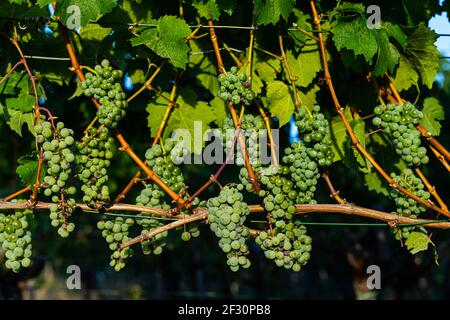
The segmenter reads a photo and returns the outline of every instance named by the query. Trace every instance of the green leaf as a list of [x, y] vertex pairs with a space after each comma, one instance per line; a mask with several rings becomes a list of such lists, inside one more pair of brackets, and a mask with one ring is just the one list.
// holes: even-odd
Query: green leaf
[[80, 29], [80, 36], [83, 40], [87, 40], [96, 41], [93, 43], [97, 43], [101, 41], [111, 33], [112, 29], [113, 28], [107, 28], [99, 26], [101, 25], [95, 24], [89, 24]]
[[[354, 132], [356, 137], [359, 141], [361, 145], [365, 149], [366, 141], [365, 123], [363, 120], [359, 119], [357, 120], [353, 120], [350, 122], [350, 126], [351, 126]], [[358, 150], [355, 146], [352, 146], [353, 152], [356, 159], [358, 163], [363, 169], [367, 169], [370, 165], [370, 164], [366, 159]]]
[[60, 16], [62, 23], [66, 25], [70, 21], [74, 18], [73, 14], [72, 6], [78, 7], [80, 14], [80, 27], [86, 26], [89, 22], [93, 21], [97, 21], [102, 15], [109, 12], [114, 8], [116, 4], [116, 0], [60, 0], [57, 5], [55, 11], [55, 16]]
[[[416, 79], [419, 76], [411, 76], [412, 73], [417, 73], [420, 77], [422, 84], [431, 89], [436, 75], [439, 69], [439, 58], [440, 54], [439, 51], [434, 44], [438, 36], [435, 32], [426, 27], [424, 23], [420, 23], [408, 37], [408, 43], [402, 55], [402, 57], [409, 63], [405, 63], [403, 67], [408, 69], [408, 78]], [[396, 81], [399, 82], [398, 75], [399, 77], [399, 71], [397, 71]], [[408, 83], [403, 86], [406, 87]]]
[[29, 81], [27, 76], [26, 71], [15, 71], [10, 74], [10, 75], [0, 86], [0, 93], [5, 95], [8, 94], [15, 95], [22, 91], [25, 91], [29, 89]]
[[388, 189], [385, 184], [384, 181], [377, 172], [369, 172], [364, 175], [365, 183], [369, 191], [374, 191], [385, 196], [389, 195]]
[[288, 86], [284, 83], [280, 81], [275, 81], [267, 83], [267, 101], [269, 105], [269, 110], [272, 116], [278, 117], [279, 121], [279, 127], [281, 127], [287, 123], [288, 123], [294, 111], [294, 103]]
[[298, 91], [299, 95], [301, 101], [303, 106], [305, 106], [310, 110], [312, 110], [312, 107], [317, 104], [317, 100], [316, 95], [320, 90], [320, 87], [317, 85], [313, 85], [312, 87], [304, 88], [302, 88]]
[[187, 130], [192, 138], [191, 149], [194, 153], [201, 153], [202, 147], [204, 146], [203, 135], [209, 128], [209, 124], [215, 120], [215, 116], [212, 110], [209, 106], [207, 102], [199, 101], [195, 92], [190, 89], [180, 90], [180, 95], [177, 100], [178, 106], [172, 113], [169, 119], [170, 131], [181, 129]]
[[436, 98], [430, 97], [424, 100], [423, 117], [421, 123], [430, 134], [434, 136], [440, 136], [441, 126], [440, 121], [445, 120], [445, 115], [444, 108]]
[[216, 95], [219, 90], [219, 86], [217, 74], [217, 68], [214, 63], [209, 56], [202, 53], [204, 51], [195, 41], [191, 41], [190, 44], [191, 53], [189, 56], [189, 68], [192, 72], [195, 77], [196, 81], [198, 82], [211, 92], [211, 94]]
[[400, 54], [397, 47], [404, 48], [407, 43], [407, 38], [399, 26], [388, 22], [384, 22], [381, 29], [377, 29], [375, 30], [378, 48], [374, 67], [372, 73], [375, 76], [383, 76], [385, 72], [393, 72], [398, 64], [399, 62]]
[[11, 110], [6, 109], [4, 114], [5, 115], [7, 124], [9, 125], [12, 130], [16, 132], [19, 136], [22, 136], [22, 128], [24, 124], [27, 124], [28, 129], [34, 136], [34, 116], [33, 112], [23, 113], [20, 111], [15, 110], [11, 109]]
[[[309, 17], [311, 16], [307, 14], [300, 10], [296, 8], [293, 9], [293, 14], [295, 17], [295, 22], [293, 23], [294, 27], [300, 28], [304, 30], [311, 30], [313, 29], [312, 25], [308, 21]], [[289, 36], [293, 39], [296, 46], [301, 47], [303, 46], [308, 39], [311, 39], [305, 34], [297, 30], [288, 30], [288, 32]]]
[[[16, 169], [16, 172], [21, 179], [24, 185], [27, 186], [33, 185], [35, 183], [38, 169], [38, 163], [37, 156], [35, 155], [26, 155], [28, 156], [23, 156], [18, 159], [18, 164], [19, 164]], [[44, 175], [43, 174], [41, 178], [42, 180]]]
[[189, 48], [187, 44], [183, 39], [188, 36], [191, 32], [189, 25], [187, 25], [185, 21], [174, 16], [162, 16], [157, 22], [157, 28], [142, 28], [139, 36], [131, 40], [132, 45], [135, 46], [143, 44], [152, 50], [158, 55], [164, 58], [168, 58], [175, 67], [185, 69], [188, 62], [188, 54]]
[[199, 16], [208, 19], [218, 20], [222, 11], [225, 11], [228, 15], [232, 14], [236, 6], [236, 0], [194, 0], [191, 5], [196, 8], [198, 12]]
[[366, 21], [362, 15], [358, 15], [356, 19], [349, 21], [342, 19], [337, 20], [332, 26], [333, 38], [336, 47], [339, 51], [345, 48], [353, 51], [357, 55], [362, 55], [369, 64], [377, 52], [378, 47], [375, 33], [371, 30], [367, 28]]
[[164, 116], [165, 112], [167, 108], [168, 102], [164, 99], [162, 95], [160, 95], [153, 101], [152, 101], [147, 105], [146, 110], [148, 113], [148, 126], [150, 129], [152, 138], [153, 137], [155, 137]]
[[297, 78], [296, 84], [301, 87], [308, 87], [312, 82], [316, 76], [316, 75], [322, 68], [321, 60], [319, 52], [319, 48], [316, 41], [308, 41], [302, 49], [296, 58], [294, 54], [291, 50], [287, 50], [286, 55], [288, 64], [291, 69], [293, 76]]
[[401, 55], [399, 65], [396, 71], [395, 78], [392, 79], [394, 84], [398, 91], [408, 90], [413, 85], [417, 86], [419, 79], [419, 75], [415, 69], [415, 67], [412, 61], [408, 60], [405, 56]]
[[280, 73], [281, 69], [281, 64], [280, 60], [274, 58], [270, 58], [262, 59], [262, 57], [261, 57], [257, 55], [254, 56], [258, 58], [254, 62], [254, 69], [255, 71], [259, 76], [262, 81], [269, 82], [274, 81], [276, 78], [278, 73]]
[[22, 93], [15, 97], [10, 97], [5, 99], [6, 108], [23, 112], [28, 112], [32, 110], [35, 104], [35, 99], [34, 95], [31, 95], [26, 93]]
[[227, 106], [224, 100], [216, 96], [215, 95], [214, 99], [209, 102], [209, 106], [210, 105], [215, 117], [214, 121], [220, 128], [223, 124], [223, 120], [227, 117]]
[[345, 142], [347, 138], [346, 128], [340, 116], [334, 116], [331, 121], [330, 132], [332, 143], [332, 149], [334, 153], [334, 157], [333, 162], [339, 161], [345, 158], [345, 152], [346, 154], [345, 146]]
[[415, 254], [422, 251], [426, 251], [428, 248], [428, 246], [431, 242], [432, 244], [431, 240], [428, 235], [422, 232], [415, 231], [411, 232], [409, 236], [405, 242], [405, 244], [407, 248], [411, 253], [411, 254]]
[[295, 0], [253, 0], [254, 6], [254, 11], [255, 21], [257, 25], [275, 24], [279, 21], [280, 15], [287, 21], [289, 16], [292, 11], [295, 4]]

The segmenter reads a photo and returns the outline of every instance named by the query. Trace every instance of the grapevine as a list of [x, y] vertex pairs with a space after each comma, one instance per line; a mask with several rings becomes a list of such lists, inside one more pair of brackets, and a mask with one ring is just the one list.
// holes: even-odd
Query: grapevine
[[[78, 29], [70, 28], [64, 4], [57, 1], [49, 5], [55, 11], [47, 18], [46, 2], [4, 0], [3, 8], [9, 19], [0, 18], [2, 43], [0, 51], [5, 53], [0, 70], [0, 133], [9, 138], [0, 141], [0, 150], [6, 154], [0, 161], [0, 192], [5, 196], [0, 203], [0, 259], [8, 270], [17, 273], [32, 265], [31, 226], [42, 233], [39, 211], [47, 213], [60, 238], [73, 237], [68, 246], [95, 232], [105, 241], [110, 269], [121, 271], [132, 261], [140, 261], [140, 254], [166, 257], [188, 241], [196, 262], [207, 258], [198, 249], [209, 244], [203, 230], [217, 240], [221, 257], [230, 271], [249, 274], [263, 262], [295, 272], [311, 267], [313, 230], [307, 224], [362, 226], [358, 218], [378, 220], [412, 255], [425, 250], [437, 259], [438, 245], [429, 229], [450, 229], [450, 213], [444, 200], [449, 169], [450, 153], [444, 146], [449, 137], [445, 121], [448, 93], [445, 87], [448, 68], [438, 66], [442, 57], [435, 47], [436, 35], [427, 25], [431, 16], [445, 11], [447, 3], [417, 13], [411, 1], [401, 5], [406, 17], [384, 16], [380, 29], [370, 27], [366, 3], [338, 1], [316, 5], [320, 1], [244, 1], [241, 6], [233, 1], [181, 1], [167, 7], [140, 1], [130, 6], [112, 2], [103, 7], [94, 1], [87, 8], [81, 0], [70, 1], [84, 12]], [[221, 145], [206, 139], [214, 129], [224, 133]], [[383, 12], [397, 12], [399, 5], [380, 1]], [[358, 216], [343, 222], [328, 217], [335, 214]], [[323, 248], [323, 238], [314, 236], [314, 248]], [[433, 83], [439, 69], [444, 78], [443, 85]], [[179, 132], [192, 140], [181, 143], [175, 138]], [[363, 231], [351, 233], [352, 240], [362, 240]], [[350, 232], [338, 232], [339, 240], [349, 240]], [[51, 250], [50, 246], [33, 246], [33, 250]], [[270, 165], [263, 160], [268, 149]], [[134, 245], [141, 247], [134, 258]], [[27, 17], [30, 13], [43, 16]], [[127, 18], [116, 22], [118, 16]]]

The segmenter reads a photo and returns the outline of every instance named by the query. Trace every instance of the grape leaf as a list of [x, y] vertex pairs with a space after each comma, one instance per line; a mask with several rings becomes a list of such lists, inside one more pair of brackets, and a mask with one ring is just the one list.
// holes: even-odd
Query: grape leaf
[[28, 112], [32, 110], [35, 104], [35, 99], [34, 95], [31, 95], [27, 93], [22, 93], [15, 97], [10, 97], [5, 99], [6, 108], [16, 110], [23, 112]]
[[436, 98], [430, 97], [424, 100], [423, 117], [421, 123], [430, 134], [434, 136], [440, 136], [441, 126], [440, 121], [444, 120], [445, 116], [444, 108]]
[[367, 28], [366, 21], [362, 15], [358, 15], [356, 19], [349, 21], [342, 19], [338, 19], [332, 26], [333, 40], [336, 47], [339, 51], [345, 48], [353, 51], [357, 55], [362, 55], [369, 64], [377, 52], [378, 47], [375, 32], [374, 32]]
[[[80, 37], [84, 40], [89, 40], [93, 41], [91, 45], [96, 45], [97, 43], [101, 41], [111, 33], [112, 29], [113, 28], [107, 28], [99, 26], [101, 25], [95, 24], [89, 24], [80, 29]], [[85, 41], [82, 42], [85, 43]]]
[[[359, 119], [357, 120], [353, 120], [350, 122], [350, 126], [351, 126], [354, 132], [356, 137], [363, 148], [365, 148], [366, 142], [365, 122], [363, 120]], [[358, 163], [363, 171], [366, 171], [369, 166], [370, 166], [370, 162], [360, 153], [356, 147], [352, 145], [353, 152], [356, 159]]]
[[280, 81], [274, 81], [267, 84], [267, 102], [269, 105], [269, 110], [271, 114], [279, 119], [279, 127], [281, 127], [287, 123], [288, 123], [294, 111], [294, 103], [288, 86], [284, 83]]
[[211, 94], [216, 95], [219, 90], [219, 85], [217, 75], [217, 69], [215, 65], [211, 59], [206, 55], [202, 53], [203, 51], [197, 42], [192, 41], [188, 44], [190, 45], [191, 53], [189, 56], [189, 68], [192, 72], [195, 77], [196, 81], [198, 82], [211, 92]]
[[3, 94], [7, 95], [8, 94], [15, 95], [22, 91], [25, 91], [29, 89], [29, 81], [27, 77], [26, 71], [15, 71], [10, 74], [10, 75], [0, 86], [0, 93]]
[[344, 124], [340, 116], [334, 116], [331, 121], [330, 132], [332, 143], [332, 149], [334, 153], [333, 163], [344, 159], [345, 155], [345, 148], [344, 148], [347, 137], [346, 129]]
[[[302, 11], [296, 8], [293, 9], [293, 14], [295, 17], [295, 21], [293, 24], [294, 27], [300, 28], [304, 30], [311, 30], [313, 29], [311, 23], [307, 22], [310, 17], [310, 16]], [[307, 35], [302, 32], [295, 30], [290, 29], [289, 31], [288, 29], [288, 35], [293, 39], [296, 46], [301, 47], [302, 47], [309, 38]]]
[[318, 45], [316, 41], [308, 41], [302, 49], [296, 58], [291, 50], [287, 50], [286, 55], [287, 61], [292, 72], [293, 76], [297, 78], [296, 84], [301, 87], [306, 87], [310, 85], [316, 76], [316, 75], [322, 68]]
[[387, 196], [389, 195], [388, 189], [385, 184], [384, 181], [377, 172], [369, 172], [364, 174], [365, 184], [367, 187], [369, 191], [374, 191], [380, 194]]
[[396, 71], [396, 76], [392, 79], [394, 84], [398, 91], [408, 90], [412, 85], [418, 85], [419, 75], [415, 69], [414, 64], [409, 60], [402, 55], [401, 54], [399, 65]]
[[306, 88], [302, 88], [298, 91], [299, 95], [301, 101], [303, 106], [305, 106], [310, 110], [312, 110], [312, 107], [317, 104], [317, 100], [316, 95], [320, 90], [320, 88], [318, 85], [314, 85], [310, 88], [311, 87]]
[[[36, 155], [27, 155], [19, 158], [17, 163], [19, 164], [16, 169], [16, 172], [21, 179], [24, 185], [27, 186], [33, 185], [35, 183], [38, 169], [38, 161]], [[43, 181], [44, 175], [41, 175], [41, 182]]]
[[295, 4], [295, 0], [253, 0], [254, 5], [254, 9], [255, 23], [258, 25], [276, 24], [280, 20], [280, 15], [287, 21], [289, 16], [292, 11]]
[[69, 21], [75, 20], [74, 12], [73, 8], [78, 8], [80, 14], [79, 18], [80, 26], [78, 27], [83, 27], [87, 25], [90, 21], [96, 21], [104, 14], [110, 12], [114, 8], [116, 4], [116, 0], [60, 0], [57, 5], [55, 9], [55, 15], [60, 17], [61, 20], [66, 26]]
[[[403, 65], [404, 69], [408, 69], [408, 73], [410, 78], [416, 79], [420, 75], [421, 83], [431, 89], [436, 75], [439, 69], [439, 58], [440, 54], [439, 51], [434, 44], [438, 36], [435, 32], [426, 27], [424, 23], [420, 23], [409, 36], [407, 45], [402, 55], [403, 59], [408, 62]], [[415, 72], [418, 76], [410, 76]], [[399, 78], [395, 78], [397, 82], [399, 82]], [[397, 77], [399, 76], [399, 71], [397, 71]], [[403, 86], [406, 87], [408, 83]]]
[[276, 79], [277, 75], [281, 70], [281, 64], [280, 60], [274, 58], [262, 59], [263, 58], [255, 54], [254, 69], [255, 71], [259, 76], [261, 80], [266, 82], [270, 82]]
[[183, 40], [183, 38], [187, 37], [191, 32], [189, 25], [187, 25], [185, 21], [174, 16], [162, 16], [156, 23], [156, 28], [140, 28], [141, 32], [139, 36], [131, 40], [132, 45], [135, 46], [143, 44], [152, 50], [158, 55], [164, 58], [168, 58], [175, 67], [185, 69], [188, 62], [188, 55], [189, 47]]
[[146, 110], [148, 112], [148, 116], [147, 118], [148, 122], [148, 126], [150, 129], [152, 138], [153, 137], [155, 137], [159, 128], [167, 108], [168, 103], [163, 97], [163, 95], [159, 95], [154, 101], [152, 101], [147, 105]]
[[174, 109], [169, 119], [170, 127], [172, 130], [179, 129], [187, 130], [189, 133], [192, 141], [190, 150], [196, 153], [200, 153], [205, 142], [203, 139], [203, 135], [209, 128], [209, 124], [215, 120], [215, 116], [212, 110], [209, 106], [207, 102], [197, 100], [197, 95], [192, 89], [184, 89], [180, 91], [180, 95], [177, 100], [178, 107]]
[[225, 101], [220, 98], [217, 96], [215, 96], [214, 99], [209, 102], [210, 105], [213, 112], [215, 116], [214, 122], [220, 127], [223, 125], [223, 121], [227, 116], [227, 107]]
[[236, 0], [194, 0], [191, 5], [196, 8], [198, 12], [199, 16], [208, 19], [218, 20], [222, 11], [225, 11], [228, 15], [232, 14], [236, 6]]
[[24, 124], [27, 124], [28, 129], [34, 136], [34, 115], [32, 112], [24, 113], [20, 111], [11, 109], [4, 109], [3, 111], [7, 123], [13, 131], [14, 131], [20, 136], [22, 136], [22, 128]]
[[431, 242], [432, 244], [431, 240], [428, 235], [422, 232], [415, 231], [411, 232], [409, 236], [405, 242], [405, 244], [407, 248], [411, 253], [411, 254], [415, 254], [422, 251], [426, 251], [428, 248], [428, 246]]
[[376, 31], [376, 36], [378, 49], [377, 52], [377, 56], [374, 67], [372, 73], [375, 76], [382, 76], [386, 72], [393, 72], [399, 61], [400, 54], [396, 46], [390, 41], [391, 37], [398, 41], [402, 46], [406, 45], [406, 37], [398, 26], [388, 23], [383, 23], [381, 29]]

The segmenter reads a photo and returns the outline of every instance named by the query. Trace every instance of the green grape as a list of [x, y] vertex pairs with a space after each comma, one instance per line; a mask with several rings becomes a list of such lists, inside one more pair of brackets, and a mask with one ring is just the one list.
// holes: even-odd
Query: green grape
[[238, 105], [242, 103], [247, 106], [251, 104], [254, 98], [254, 92], [250, 88], [250, 81], [245, 73], [238, 73], [236, 67], [232, 67], [229, 72], [225, 72], [224, 74], [220, 74], [218, 78], [219, 82], [219, 88], [218, 97], [226, 101], [231, 101], [233, 104]]
[[320, 106], [315, 105], [310, 112], [306, 107], [301, 107], [300, 111], [295, 114], [295, 122], [303, 139], [305, 146], [310, 149], [309, 156], [316, 161], [319, 166], [329, 166], [333, 163], [334, 153], [332, 150], [332, 143], [330, 134], [329, 121], [325, 118], [324, 114], [320, 112]]
[[[401, 175], [396, 175], [395, 173], [391, 173], [392, 179], [400, 186], [419, 197], [425, 200], [430, 200], [430, 193], [424, 189], [425, 187], [421, 179], [415, 175], [411, 169], [407, 168], [402, 171]], [[396, 189], [392, 189], [390, 193], [391, 198], [395, 201], [397, 209], [397, 214], [408, 217], [417, 218], [422, 213], [426, 211], [426, 207], [420, 203], [409, 197]], [[404, 227], [394, 228], [393, 231], [397, 240], [407, 239], [412, 231], [419, 230], [426, 231], [423, 227], [415, 226], [408, 227]]]
[[44, 196], [52, 196], [52, 202], [55, 202], [50, 211], [51, 225], [58, 228], [58, 234], [66, 238], [74, 228], [67, 222], [75, 208], [75, 200], [69, 196], [76, 194], [76, 187], [68, 185], [75, 161], [74, 148], [75, 141], [73, 137], [74, 133], [72, 129], [66, 128], [63, 122], [59, 122], [54, 126], [41, 115], [42, 121], [34, 127], [37, 134], [37, 139], [45, 151], [43, 162], [47, 168], [46, 174], [43, 179]]
[[292, 146], [285, 149], [285, 155], [283, 158], [283, 162], [290, 167], [289, 168], [291, 180], [295, 183], [297, 194], [295, 199], [295, 192], [288, 192], [287, 197], [292, 200], [296, 199], [296, 203], [308, 203], [315, 204], [314, 196], [316, 189], [317, 182], [320, 177], [320, 175], [316, 161], [310, 156], [312, 150], [300, 142], [295, 142], [290, 145]]
[[76, 146], [78, 153], [76, 157], [77, 169], [77, 178], [83, 183], [81, 190], [84, 194], [83, 201], [91, 207], [96, 207], [104, 205], [110, 201], [109, 187], [107, 186], [108, 176], [108, 169], [110, 165], [110, 161], [113, 155], [112, 150], [114, 146], [114, 142], [107, 128], [103, 127], [99, 128], [90, 128], [86, 135], [81, 140], [81, 142], [77, 142]]
[[[222, 189], [218, 197], [212, 198], [207, 201], [208, 217], [210, 224], [210, 228], [219, 239], [219, 245], [223, 252], [227, 253], [227, 263], [232, 271], [237, 272], [240, 267], [247, 268], [252, 264], [247, 257], [249, 253], [249, 249], [245, 243], [250, 234], [247, 228], [244, 224], [249, 211], [247, 204], [243, 201], [243, 197], [240, 191], [244, 186], [237, 186], [227, 186]], [[231, 223], [232, 215], [238, 215], [239, 219], [235, 224], [230, 233], [228, 227]]]
[[0, 212], [0, 245], [5, 251], [5, 255], [6, 259], [5, 263], [5, 267], [16, 273], [20, 272], [22, 268], [29, 268], [32, 262], [30, 258], [32, 253], [31, 233], [28, 229], [29, 225], [28, 220], [32, 215], [32, 211], [28, 210], [22, 211], [14, 211], [13, 213], [6, 215]]
[[96, 73], [86, 73], [86, 80], [82, 82], [81, 86], [86, 96], [95, 98], [100, 104], [97, 114], [100, 124], [108, 128], [116, 128], [119, 122], [126, 114], [125, 110], [128, 104], [120, 82], [123, 75], [122, 70], [113, 70], [108, 60], [104, 59], [100, 65], [96, 65], [94, 69]]
[[389, 104], [385, 106], [379, 106], [375, 107], [374, 112], [376, 116], [373, 118], [372, 123], [376, 126], [382, 128], [383, 132], [390, 136], [392, 142], [397, 154], [410, 166], [414, 167], [430, 162], [425, 147], [421, 146], [420, 133], [415, 126], [420, 123], [420, 122], [423, 117], [423, 113], [416, 108], [413, 104], [407, 102], [403, 104]]
[[112, 220], [104, 221], [99, 221], [97, 224], [97, 228], [102, 231], [102, 235], [105, 240], [108, 244], [111, 251], [113, 251], [110, 257], [110, 266], [112, 266], [116, 272], [122, 270], [125, 266], [125, 260], [133, 255], [133, 250], [129, 247], [124, 248], [120, 250], [120, 244], [129, 240], [129, 228], [134, 225], [134, 219], [130, 218], [125, 219], [121, 217], [116, 217], [113, 222]]
[[[263, 201], [265, 209], [270, 213], [270, 222], [272, 225], [271, 231], [261, 231], [256, 239], [256, 243], [261, 247], [267, 259], [273, 260], [278, 267], [283, 267], [298, 272], [309, 260], [309, 253], [311, 250], [311, 238], [306, 235], [306, 229], [299, 220], [294, 220], [295, 206], [295, 200], [300, 199], [310, 201], [310, 198], [306, 198], [307, 193], [305, 191], [299, 198], [296, 191], [293, 190], [294, 184], [291, 180], [287, 179], [286, 175], [293, 172], [288, 167], [281, 166], [277, 167], [272, 167], [267, 170], [265, 176], [261, 177], [261, 183], [265, 190], [260, 191], [260, 195], [264, 197]], [[293, 145], [291, 150], [288, 150], [287, 155], [299, 155], [303, 152], [307, 154], [305, 147], [300, 144], [298, 145]], [[308, 170], [313, 169], [313, 165], [308, 168], [309, 161], [302, 165]], [[308, 252], [308, 256], [303, 254]]]

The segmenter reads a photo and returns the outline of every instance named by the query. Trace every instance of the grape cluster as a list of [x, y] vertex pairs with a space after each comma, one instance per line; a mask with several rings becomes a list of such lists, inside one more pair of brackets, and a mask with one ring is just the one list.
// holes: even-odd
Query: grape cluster
[[31, 264], [32, 247], [31, 240], [31, 232], [27, 230], [29, 225], [28, 221], [28, 217], [32, 211], [26, 210], [24, 211], [16, 211], [12, 214], [6, 215], [0, 213], [0, 245], [5, 251], [6, 262], [5, 263], [6, 268], [11, 270], [16, 273], [20, 271], [22, 267], [28, 268]]
[[73, 135], [74, 133], [72, 129], [66, 128], [63, 122], [58, 122], [54, 128], [52, 123], [46, 120], [43, 116], [42, 121], [34, 127], [37, 135], [37, 142], [42, 145], [44, 165], [48, 168], [44, 177], [42, 186], [47, 197], [53, 194], [52, 199], [54, 203], [50, 208], [50, 216], [52, 226], [59, 227], [58, 232], [60, 236], [67, 237], [74, 229], [74, 224], [66, 222], [74, 210], [75, 204], [75, 199], [67, 197], [76, 193], [76, 188], [73, 186], [67, 186], [68, 181], [72, 173], [72, 169], [74, 165], [75, 157], [73, 150], [75, 142]]
[[426, 148], [421, 146], [420, 133], [415, 127], [423, 117], [423, 113], [412, 104], [408, 102], [399, 105], [389, 104], [385, 107], [381, 105], [374, 108], [375, 116], [372, 121], [375, 126], [380, 127], [391, 137], [397, 154], [410, 166], [416, 166], [428, 163], [429, 159], [427, 153]]
[[[424, 185], [421, 179], [415, 175], [411, 169], [407, 168], [402, 171], [401, 175], [396, 175], [395, 173], [391, 173], [391, 177], [401, 186], [422, 199], [427, 200], [430, 198], [430, 193], [424, 189]], [[395, 189], [391, 189], [390, 195], [394, 200], [396, 204], [398, 214], [413, 218], [417, 218], [421, 212], [422, 213], [426, 211], [426, 207], [403, 193]], [[410, 233], [418, 227], [413, 226], [411, 227], [404, 227], [394, 230], [396, 239], [399, 240], [408, 238]]]
[[129, 235], [129, 228], [134, 225], [134, 219], [130, 218], [125, 219], [121, 217], [116, 217], [113, 222], [112, 220], [104, 221], [99, 221], [97, 224], [98, 229], [102, 231], [102, 235], [103, 237], [109, 245], [109, 249], [114, 252], [111, 255], [110, 267], [114, 267], [114, 271], [119, 271], [125, 267], [125, 259], [133, 255], [133, 250], [129, 247], [124, 248], [120, 250], [120, 244], [129, 240], [128, 233]]
[[329, 166], [333, 163], [334, 153], [332, 150], [332, 143], [330, 134], [329, 121], [325, 118], [324, 114], [320, 112], [320, 106], [315, 105], [310, 112], [306, 107], [302, 107], [299, 112], [295, 116], [295, 122], [298, 127], [299, 131], [302, 135], [303, 140], [306, 146], [312, 148], [308, 155], [315, 160], [319, 166]]
[[248, 205], [243, 200], [243, 195], [239, 192], [243, 190], [243, 186], [239, 184], [236, 186], [225, 186], [217, 197], [209, 199], [207, 203], [208, 213], [208, 217], [211, 229], [219, 239], [219, 245], [223, 252], [227, 253], [227, 264], [233, 272], [238, 271], [240, 267], [249, 268], [251, 263], [247, 257], [249, 250], [245, 240], [249, 237], [249, 231], [244, 225], [246, 218], [249, 213]]
[[[145, 154], [145, 157], [149, 165], [158, 177], [176, 193], [180, 193], [185, 187], [185, 183], [184, 178], [179, 167], [175, 165], [182, 157], [186, 155], [187, 149], [181, 145], [175, 143], [172, 139], [169, 138], [164, 141], [163, 148], [161, 145], [157, 144], [148, 149]], [[159, 187], [155, 186], [156, 190], [160, 190]]]
[[266, 258], [273, 260], [278, 267], [283, 267], [287, 269], [291, 269], [296, 272], [299, 272], [304, 265], [309, 261], [312, 247], [312, 239], [306, 234], [307, 232], [306, 227], [302, 225], [300, 221], [288, 222], [283, 230], [276, 230], [273, 238], [270, 231], [261, 231], [256, 239], [256, 243], [263, 249]]
[[114, 143], [113, 139], [109, 134], [109, 130], [104, 127], [98, 128], [90, 128], [87, 134], [83, 137], [81, 141], [76, 143], [78, 152], [77, 159], [77, 176], [83, 183], [81, 190], [84, 192], [83, 201], [93, 208], [98, 204], [103, 204], [109, 202], [109, 189], [106, 183], [108, 180], [108, 172], [107, 170], [110, 165], [110, 160], [113, 156], [112, 148]]
[[297, 272], [309, 261], [312, 241], [310, 237], [306, 235], [306, 227], [302, 226], [300, 221], [294, 221], [293, 216], [295, 212], [295, 201], [297, 198], [297, 193], [293, 188], [293, 183], [285, 177], [289, 172], [289, 168], [283, 166], [267, 168], [266, 174], [261, 177], [261, 183], [267, 190], [261, 190], [260, 195], [264, 197], [264, 207], [266, 211], [270, 213], [270, 222], [274, 224], [270, 231], [261, 231], [256, 239], [256, 243], [260, 245], [265, 255], [268, 259], [273, 260], [278, 267], [283, 267]]
[[220, 88], [219, 89], [218, 95], [222, 100], [227, 101], [231, 101], [234, 105], [238, 105], [242, 103], [247, 106], [250, 105], [255, 96], [253, 91], [250, 88], [250, 81], [245, 73], [238, 73], [237, 67], [230, 67], [230, 71], [219, 75], [218, 79]]
[[120, 84], [120, 80], [123, 76], [122, 70], [114, 70], [107, 59], [102, 60], [100, 65], [96, 65], [94, 69], [96, 73], [86, 72], [86, 80], [81, 83], [81, 87], [84, 91], [84, 94], [89, 97], [94, 97], [100, 104], [97, 114], [100, 123], [108, 128], [116, 128], [118, 123], [125, 115], [125, 109], [127, 106], [126, 96]]
[[283, 163], [289, 166], [291, 180], [294, 181], [296, 189], [298, 192], [296, 202], [301, 204], [306, 203], [315, 204], [314, 196], [316, 189], [317, 182], [320, 176], [317, 163], [312, 158], [309, 154], [312, 150], [303, 145], [301, 142], [292, 142], [291, 147], [285, 148], [285, 155], [283, 158]]
[[[136, 204], [138, 205], [169, 210], [170, 206], [164, 200], [165, 193], [156, 185], [149, 182], [137, 197], [136, 200]], [[146, 240], [141, 243], [142, 252], [147, 255], [152, 254], [157, 255], [161, 254], [166, 243], [165, 241], [168, 235], [167, 231], [158, 234], [151, 239]], [[153, 218], [147, 214], [141, 213], [136, 221], [138, 225], [142, 226], [141, 235], [152, 231], [157, 228], [161, 227], [164, 224], [159, 220]]]
[[[241, 129], [240, 134], [245, 137], [245, 143], [250, 162], [254, 170], [258, 170], [262, 165], [262, 159], [261, 146], [265, 146], [267, 139], [264, 120], [260, 115], [245, 114], [240, 121], [240, 125]], [[222, 128], [226, 131], [225, 140], [227, 153], [233, 145], [235, 130], [234, 124], [231, 118], [228, 117], [224, 119]], [[247, 191], [251, 192], [254, 190], [253, 185], [249, 179], [248, 172], [246, 167], [241, 167], [239, 174], [239, 179], [246, 189]], [[235, 164], [239, 166], [243, 166], [245, 163], [243, 155], [238, 141], [235, 144], [235, 149], [237, 149]]]

